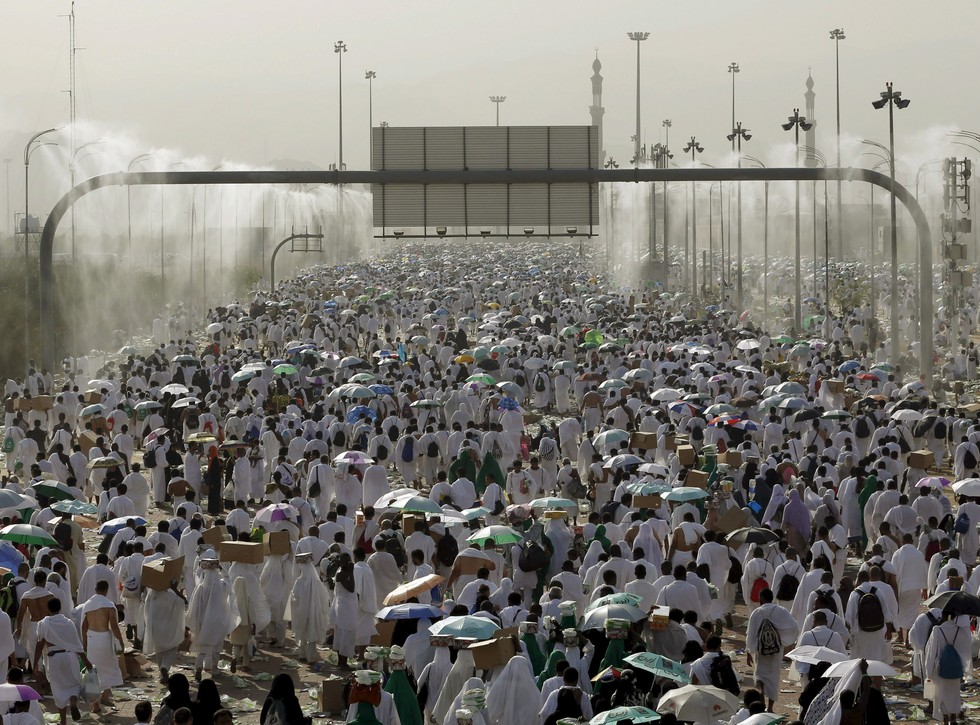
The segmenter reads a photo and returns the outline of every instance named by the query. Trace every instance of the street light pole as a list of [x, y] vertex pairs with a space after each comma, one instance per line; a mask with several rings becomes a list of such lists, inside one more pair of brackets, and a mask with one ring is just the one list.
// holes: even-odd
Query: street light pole
[[[132, 266], [132, 238], [131, 215], [131, 186], [127, 185], [127, 231], [128, 237], [127, 262]], [[127, 166], [127, 172], [132, 171], [133, 167], [137, 164], [153, 155], [152, 153], [144, 153], [132, 159]]]
[[344, 170], [343, 159], [343, 106], [342, 83], [342, 55], [347, 52], [347, 45], [341, 40], [335, 42], [334, 51], [338, 56], [338, 106], [339, 128], [338, 170]]
[[[697, 296], [697, 226], [696, 183], [692, 181], [692, 209], [691, 218], [692, 224], [691, 285], [692, 296]], [[696, 154], [704, 151], [703, 147], [697, 142], [696, 137], [692, 136], [690, 141], [683, 150], [686, 153], [690, 152], [692, 159], [692, 167], [697, 167]]]
[[[737, 268], [736, 291], [736, 302], [739, 312], [744, 309], [743, 300], [743, 262], [742, 239], [742, 208], [741, 185], [740, 181], [737, 185]], [[737, 160], [738, 168], [741, 168], [742, 157], [741, 152], [741, 143], [743, 139], [748, 142], [751, 138], [751, 134], [747, 129], [743, 129], [741, 122], [733, 125], [733, 131], [727, 138], [737, 146]], [[733, 75], [733, 90], [734, 88], [734, 73]]]
[[[798, 179], [795, 183], [795, 290], [796, 294], [794, 318], [795, 331], [798, 335], [802, 330], [802, 311], [801, 250], [800, 211], [800, 185]], [[805, 117], [799, 115], [799, 109], [795, 107], [793, 116], [788, 117], [788, 122], [781, 125], [784, 130], [795, 130], [796, 161], [797, 169], [800, 164], [800, 155], [799, 132], [801, 128], [806, 132], [812, 127], [812, 123], [807, 122]]]
[[[734, 129], [736, 124], [735, 121], [735, 77], [740, 71], [739, 64], [733, 60], [728, 67], [728, 72], [731, 76], [732, 80], [732, 128]], [[729, 139], [732, 143], [732, 148], [733, 154], [736, 150], [736, 144], [735, 139], [730, 136]]]
[[[830, 31], [830, 39], [835, 40], [836, 88], [836, 162], [837, 168], [841, 168], [840, 140], [841, 136], [840, 103], [839, 42], [846, 37], [842, 28], [837, 28]], [[837, 179], [837, 230], [838, 258], [842, 259], [844, 254], [842, 230], [843, 229], [841, 180]]]
[[496, 126], [499, 127], [499, 120], [500, 104], [506, 100], [506, 96], [498, 95], [490, 96], [490, 100], [495, 104], [496, 110]]
[[[897, 218], [895, 194], [890, 193], [891, 251], [891, 361], [893, 365], [898, 363], [900, 350], [899, 339], [898, 265]], [[893, 84], [889, 80], [886, 84], [886, 90], [880, 94], [880, 98], [872, 102], [873, 107], [880, 110], [887, 104], [889, 120], [889, 164], [890, 174], [893, 186], [895, 182], [894, 122], [893, 111], [895, 106], [902, 110], [909, 105], [910, 100], [902, 97], [901, 92], [893, 90]]]
[[[664, 228], [663, 239], [664, 291], [667, 291], [669, 276], [669, 206], [668, 199], [667, 182], [663, 181], [663, 188], [664, 209], [663, 218], [663, 222]], [[668, 168], [672, 155], [669, 150], [669, 131], [672, 125], [671, 119], [665, 119], [661, 122], [665, 133], [665, 139], [663, 149], [663, 168]]]
[[3, 224], [0, 229], [5, 230], [7, 222], [13, 224], [10, 203], [10, 164], [12, 160], [11, 158], [4, 158], [6, 180], [5, 182], [6, 192], [5, 215]]
[[372, 137], [373, 131], [373, 80], [376, 76], [376, 72], [371, 70], [365, 71], [365, 77], [369, 82], [369, 155], [373, 150], [373, 141]]
[[634, 151], [633, 164], [639, 166], [641, 151], [641, 89], [640, 80], [641, 76], [640, 59], [640, 43], [649, 37], [649, 32], [628, 32], [629, 39], [636, 42], [636, 125], [634, 141]]

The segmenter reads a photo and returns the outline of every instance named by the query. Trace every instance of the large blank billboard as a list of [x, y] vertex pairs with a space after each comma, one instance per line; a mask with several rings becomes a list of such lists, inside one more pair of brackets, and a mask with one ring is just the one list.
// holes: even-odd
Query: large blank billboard
[[[392, 184], [372, 186], [374, 226], [383, 230], [397, 228], [461, 227], [464, 233], [475, 228], [502, 227], [509, 232], [516, 227], [535, 226], [542, 235], [547, 229], [564, 234], [567, 226], [578, 227], [580, 233], [592, 233], [599, 221], [597, 185], [584, 183], [522, 184], [475, 184]], [[599, 166], [598, 131], [594, 126], [493, 127], [380, 127], [372, 130], [372, 169], [429, 171], [593, 169]]]

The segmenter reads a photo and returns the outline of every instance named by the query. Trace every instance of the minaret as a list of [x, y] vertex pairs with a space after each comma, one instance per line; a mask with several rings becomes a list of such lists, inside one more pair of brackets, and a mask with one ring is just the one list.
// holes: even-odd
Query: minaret
[[815, 154], [815, 129], [816, 123], [814, 107], [815, 94], [813, 90], [814, 82], [812, 76], [808, 68], [808, 77], [806, 81], [805, 104], [805, 115], [807, 122], [812, 124], [809, 130], [805, 131], [805, 144], [807, 148], [805, 152], [804, 164], [808, 167], [816, 167], [818, 164]]
[[592, 94], [593, 98], [590, 110], [592, 125], [597, 127], [598, 131], [599, 163], [600, 169], [605, 161], [605, 154], [603, 143], [602, 119], [604, 114], [604, 110], [601, 99], [603, 78], [600, 73], [601, 68], [601, 64], [598, 58], [598, 54], [596, 49], [596, 57], [592, 65], [594, 73], [591, 78], [592, 84]]

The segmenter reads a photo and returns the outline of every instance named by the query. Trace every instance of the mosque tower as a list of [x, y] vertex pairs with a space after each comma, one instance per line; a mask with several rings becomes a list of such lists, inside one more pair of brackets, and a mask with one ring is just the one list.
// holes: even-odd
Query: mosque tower
[[592, 104], [590, 107], [590, 112], [593, 126], [597, 127], [598, 131], [599, 164], [600, 168], [604, 165], [606, 156], [603, 145], [602, 119], [604, 114], [604, 109], [602, 105], [602, 86], [603, 78], [600, 73], [601, 67], [601, 63], [598, 58], [598, 54], [596, 49], [596, 56], [592, 66], [594, 72], [591, 78], [592, 84]]
[[805, 166], [810, 167], [816, 167], [818, 164], [815, 152], [815, 129], [816, 123], [814, 107], [815, 94], [813, 90], [814, 82], [812, 77], [812, 73], [808, 72], [808, 77], [806, 81], [805, 104], [805, 114], [806, 120], [812, 124], [809, 130], [805, 131], [805, 143], [806, 147], [804, 161]]

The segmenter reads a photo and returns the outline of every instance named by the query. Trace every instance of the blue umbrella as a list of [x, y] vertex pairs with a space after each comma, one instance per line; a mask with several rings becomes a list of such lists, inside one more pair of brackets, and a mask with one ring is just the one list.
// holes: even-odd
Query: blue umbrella
[[353, 408], [348, 412], [346, 420], [350, 424], [356, 423], [360, 418], [362, 414], [366, 414], [369, 419], [374, 420], [377, 418], [377, 412], [367, 406], [359, 405]]
[[147, 523], [143, 517], [137, 516], [124, 516], [107, 521], [100, 526], [98, 530], [98, 534], [103, 535], [113, 535], [125, 527], [129, 520], [133, 520], [137, 526], [141, 526]]
[[378, 395], [389, 394], [393, 394], [394, 392], [393, 388], [388, 385], [376, 383], [368, 386], [371, 391]]
[[839, 365], [839, 371], [846, 374], [851, 372], [860, 368], [860, 363], [855, 360], [849, 360]]
[[406, 603], [397, 605], [386, 607], [377, 612], [376, 618], [385, 621], [404, 619], [427, 619], [434, 620], [446, 616], [445, 612], [437, 607], [431, 605], [415, 603]]
[[515, 399], [507, 397], [503, 397], [500, 401], [498, 405], [498, 409], [503, 410], [520, 410], [520, 405]]
[[6, 568], [13, 572], [16, 572], [20, 563], [26, 561], [25, 557], [10, 542], [4, 541], [0, 543], [0, 567]]

